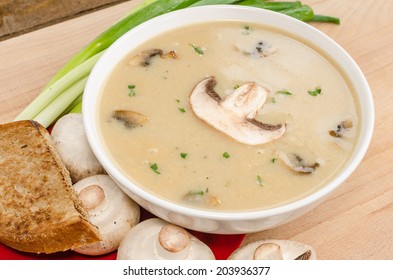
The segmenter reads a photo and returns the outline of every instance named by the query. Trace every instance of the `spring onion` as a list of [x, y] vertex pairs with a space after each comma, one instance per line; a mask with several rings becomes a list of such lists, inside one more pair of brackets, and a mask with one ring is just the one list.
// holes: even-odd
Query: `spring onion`
[[32, 103], [25, 108], [25, 110], [18, 115], [15, 120], [32, 119], [39, 121], [43, 126], [47, 127], [63, 115], [72, 112], [81, 112], [82, 108], [82, 97], [85, 84], [88, 77], [92, 69], [99, 58], [108, 47], [124, 34], [139, 24], [157, 16], [173, 11], [193, 6], [221, 4], [235, 4], [256, 7], [271, 10], [285, 14], [307, 22], [313, 21], [339, 24], [339, 19], [332, 17], [320, 15], [315, 15], [312, 9], [308, 5], [303, 5], [300, 1], [288, 2], [281, 1], [273, 2], [266, 0], [164, 0], [145, 0], [140, 4], [133, 8], [126, 16], [102, 33], [82, 49], [63, 66], [49, 82], [43, 90]]
[[[57, 81], [50, 86], [45, 89], [41, 93], [33, 102], [29, 104], [21, 114], [19, 114], [15, 120], [32, 119], [44, 109], [62, 93], [66, 90], [71, 86], [76, 83], [81, 79], [88, 76], [95, 64], [98, 60], [102, 54], [102, 52], [100, 52], [86, 61], [86, 62], [77, 66], [63, 76], [63, 78]], [[75, 100], [71, 100], [70, 104], [71, 102]]]
[[324, 22], [329, 23], [340, 24], [340, 19], [336, 17], [327, 16], [323, 15], [320, 15], [314, 14], [314, 16], [309, 20], [306, 21], [315, 22]]
[[58, 112], [64, 112], [69, 105], [82, 94], [87, 80], [87, 76], [73, 85], [65, 91], [59, 96], [35, 117], [34, 119], [45, 127], [47, 127], [55, 121], [58, 117]]

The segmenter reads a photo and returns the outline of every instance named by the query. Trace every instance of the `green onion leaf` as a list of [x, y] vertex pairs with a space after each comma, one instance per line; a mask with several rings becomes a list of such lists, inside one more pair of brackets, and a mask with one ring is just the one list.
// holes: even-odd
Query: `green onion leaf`
[[225, 152], [224, 152], [222, 156], [227, 159], [230, 157], [229, 153]]
[[322, 15], [313, 14], [315, 15], [309, 20], [306, 21], [318, 22], [322, 22], [338, 24], [339, 26], [340, 22], [340, 18]]

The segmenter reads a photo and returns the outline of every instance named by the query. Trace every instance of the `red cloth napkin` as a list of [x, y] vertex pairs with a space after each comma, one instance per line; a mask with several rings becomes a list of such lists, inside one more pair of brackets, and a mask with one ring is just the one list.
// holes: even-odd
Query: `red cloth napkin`
[[[15, 250], [0, 243], [0, 260], [115, 260], [117, 253], [115, 252], [106, 255], [95, 257], [82, 255], [72, 251], [61, 252], [50, 254], [41, 254], [27, 253]], [[244, 234], [230, 235], [224, 235], [204, 233], [195, 231], [191, 231], [189, 232], [209, 246], [213, 252], [217, 260], [225, 260], [236, 249], [240, 246], [245, 236]], [[151, 213], [141, 208], [141, 221], [154, 217]]]

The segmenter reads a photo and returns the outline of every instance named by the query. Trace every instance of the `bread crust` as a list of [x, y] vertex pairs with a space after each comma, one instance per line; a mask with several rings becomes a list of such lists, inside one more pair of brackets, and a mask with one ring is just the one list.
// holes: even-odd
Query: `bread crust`
[[48, 131], [35, 121], [19, 121], [0, 125], [0, 241], [6, 245], [21, 251], [40, 253], [50, 253], [68, 250], [83, 245], [99, 241], [98, 229], [88, 222], [86, 213], [83, 209], [73, 189], [69, 173], [62, 162], [55, 149]]

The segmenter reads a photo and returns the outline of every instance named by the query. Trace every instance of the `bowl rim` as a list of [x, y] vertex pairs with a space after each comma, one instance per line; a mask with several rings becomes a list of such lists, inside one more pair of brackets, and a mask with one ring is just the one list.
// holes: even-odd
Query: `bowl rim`
[[[313, 204], [324, 199], [346, 180], [358, 166], [366, 153], [371, 140], [374, 126], [374, 103], [368, 83], [360, 68], [349, 54], [339, 45], [327, 35], [309, 24], [279, 13], [257, 8], [232, 5], [205, 6], [191, 7], [169, 13], [156, 17], [137, 26], [123, 35], [108, 48], [95, 65], [87, 81], [83, 97], [82, 110], [87, 139], [94, 153], [105, 169], [117, 182], [137, 196], [146, 201], [170, 211], [193, 217], [225, 221], [248, 220], [253, 220], [270, 217], [292, 212]], [[109, 157], [99, 136], [96, 119], [97, 115], [96, 105], [99, 99], [101, 85], [105, 83], [105, 73], [109, 73], [120, 60], [135, 47], [141, 44], [147, 39], [151, 38], [163, 32], [175, 29], [182, 24], [192, 24], [216, 21], [219, 20], [237, 20], [252, 23], [271, 26], [281, 31], [286, 26], [292, 29], [286, 33], [310, 42], [310, 37], [321, 41], [328, 46], [321, 49], [321, 43], [311, 42], [329, 55], [333, 52], [338, 56], [334, 60], [348, 76], [349, 80], [356, 79], [357, 83], [353, 85], [356, 91], [360, 109], [361, 121], [361, 129], [356, 147], [350, 158], [340, 172], [326, 184], [322, 187], [297, 200], [271, 208], [234, 211], [212, 211], [184, 206], [157, 196], [133, 183], [119, 170], [110, 162]], [[132, 40], [143, 37], [136, 43]], [[347, 67], [349, 72], [345, 71]]]

